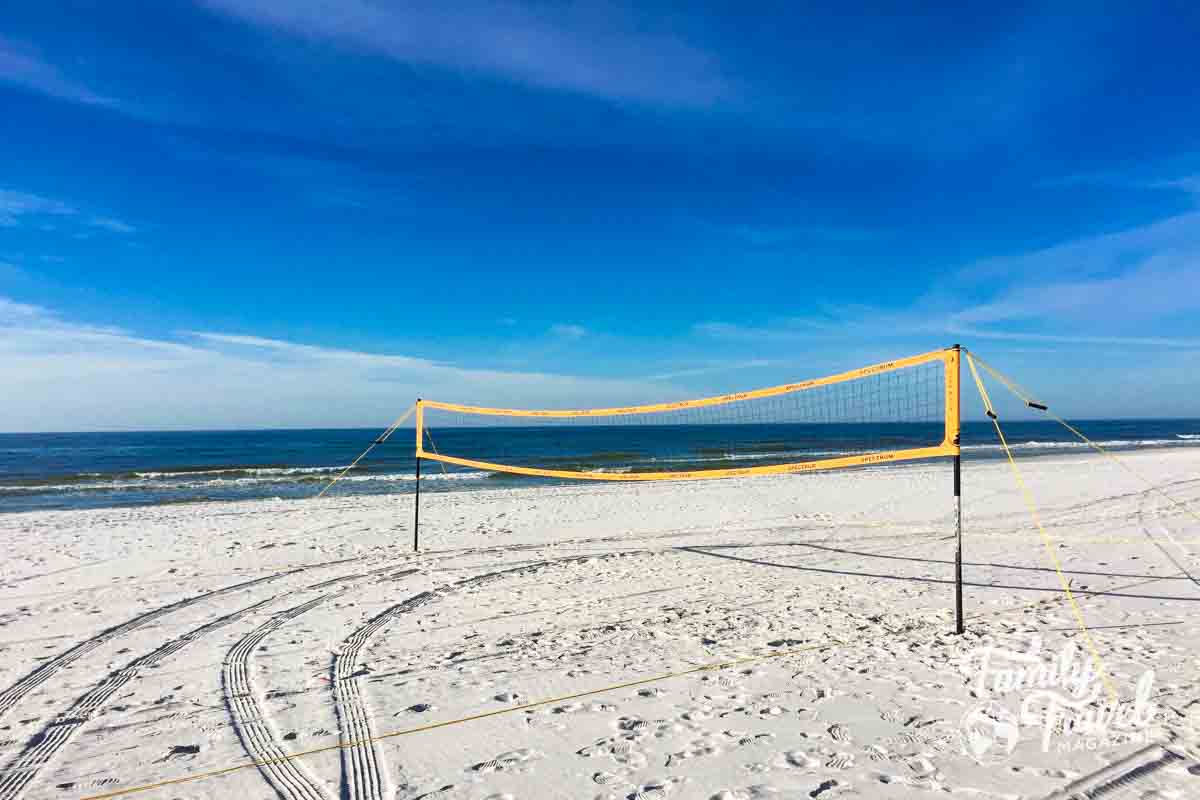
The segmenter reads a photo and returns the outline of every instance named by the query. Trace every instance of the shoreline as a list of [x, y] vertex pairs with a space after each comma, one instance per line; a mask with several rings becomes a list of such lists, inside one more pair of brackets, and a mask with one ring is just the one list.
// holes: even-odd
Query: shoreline
[[[130, 482], [86, 482], [104, 478], [104, 473], [90, 473], [58, 481], [51, 477], [26, 484], [0, 485], [0, 500], [9, 500], [0, 507], [0, 516], [37, 511], [149, 507], [198, 503], [224, 503], [276, 499], [290, 502], [301, 501], [316, 495], [343, 467], [281, 466], [237, 466], [212, 469], [189, 469], [177, 472], [157, 470], [122, 472], [113, 477], [139, 476]], [[422, 478], [423, 489], [430, 494], [487, 491], [498, 489], [542, 489], [588, 483], [583, 480], [573, 481], [464, 470], [442, 473], [430, 468]], [[373, 471], [370, 465], [341, 479], [334, 491], [348, 497], [390, 496], [412, 492], [413, 472]], [[1102, 455], [1084, 442], [1031, 442], [1019, 443], [1012, 448], [1018, 460], [1070, 459]], [[1200, 440], [1185, 438], [1177, 442], [1165, 440], [1139, 444], [1107, 442], [1105, 449], [1121, 457], [1134, 454], [1200, 450]], [[1001, 444], [964, 445], [961, 453], [965, 465], [1005, 459]], [[849, 468], [848, 469], [903, 469], [913, 463]], [[826, 474], [843, 470], [813, 470], [813, 474]], [[182, 485], [163, 481], [182, 480]], [[502, 484], [489, 487], [488, 481]], [[938, 463], [933, 459], [918, 463]], [[121, 494], [134, 495], [122, 500]]]

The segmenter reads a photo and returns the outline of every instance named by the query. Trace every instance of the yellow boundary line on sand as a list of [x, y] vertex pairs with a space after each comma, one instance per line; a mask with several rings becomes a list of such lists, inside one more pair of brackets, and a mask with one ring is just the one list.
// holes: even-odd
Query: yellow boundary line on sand
[[298, 752], [279, 758], [247, 762], [219, 769], [84, 797], [79, 800], [106, 800], [165, 787], [217, 777], [239, 771], [293, 760], [310, 755], [341, 750], [390, 739], [434, 730], [547, 705], [689, 675], [720, 670], [764, 660], [820, 650], [845, 644], [837, 639], [828, 643], [740, 658], [595, 689], [518, 705], [370, 737], [342, 744], [331, 745]]

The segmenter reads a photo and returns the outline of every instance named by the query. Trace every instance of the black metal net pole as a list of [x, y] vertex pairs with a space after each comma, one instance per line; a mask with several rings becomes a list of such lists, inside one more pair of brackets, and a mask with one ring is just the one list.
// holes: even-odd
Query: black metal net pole
[[416, 457], [415, 478], [414, 517], [413, 544], [414, 552], [419, 552], [419, 516], [420, 494], [420, 481], [421, 459]]
[[417, 442], [415, 461], [415, 482], [413, 536], [413, 545], [414, 553], [419, 551], [419, 517], [421, 460], [420, 455], [423, 436], [423, 418], [421, 406], [421, 398], [416, 399], [416, 418], [415, 422]]
[[[962, 585], [962, 514], [961, 491], [961, 455], [957, 453], [954, 457], [953, 472], [953, 488], [954, 492], [956, 547], [955, 564], [955, 595], [956, 617], [956, 633], [962, 635], [965, 631], [963, 608]], [[961, 438], [961, 358], [956, 360], [956, 374], [953, 378], [956, 382], [955, 403], [958, 407], [957, 417], [959, 430], [955, 431], [954, 445], [959, 446]], [[960, 350], [960, 345], [955, 344], [953, 349]]]
[[962, 517], [961, 494], [961, 457], [956, 455], [954, 459], [954, 485], [956, 541], [955, 574], [956, 630], [956, 634], [963, 634], [965, 630], [963, 614], [962, 575]]

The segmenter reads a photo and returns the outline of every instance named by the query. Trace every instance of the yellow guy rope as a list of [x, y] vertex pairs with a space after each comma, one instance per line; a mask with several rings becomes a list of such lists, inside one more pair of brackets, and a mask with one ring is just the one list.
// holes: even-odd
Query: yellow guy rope
[[553, 698], [546, 699], [455, 719], [392, 732], [345, 743], [330, 745], [290, 754], [276, 758], [247, 762], [220, 769], [84, 797], [80, 800], [104, 800], [219, 776], [246, 769], [280, 763], [310, 755], [356, 747], [392, 738], [414, 734], [567, 701], [611, 691], [629, 688], [668, 679], [710, 671], [717, 671], [753, 662], [830, 648], [845, 643], [832, 639], [829, 644], [814, 645], [735, 659], [723, 662], [703, 665], [689, 669], [641, 679]]
[[1032, 400], [1031, 396], [1014, 382], [989, 365], [982, 359], [975, 356], [976, 361], [1029, 407], [1039, 410], [1065, 427], [1082, 441], [1111, 460], [1125, 470], [1136, 477], [1151, 490], [1163, 497], [1171, 504], [1200, 523], [1200, 513], [1186, 504], [1174, 498], [1119, 458], [1116, 454], [1095, 443], [1074, 427], [1043, 404]]
[[[1045, 404], [1034, 401], [1028, 392], [981, 359], [977, 359], [980, 365], [1001, 382], [1017, 397], [1029, 407], [1039, 410], [1061, 424], [1082, 441], [1134, 476], [1152, 491], [1164, 498], [1172, 505], [1200, 522], [1200, 514], [1184, 503], [1173, 498], [1143, 475], [1131, 467], [1114, 453], [1094, 442], [1065, 420], [1050, 410]], [[1187, 568], [1179, 563], [1164, 546], [1155, 541], [1147, 529], [1146, 535], [1178, 569], [1194, 583], [1200, 584]], [[1193, 560], [1194, 556], [1180, 543], [1166, 526], [1162, 525], [1160, 529], [1167, 539], [1183, 556], [1186, 560]]]
[[968, 352], [967, 359], [972, 375], [985, 405], [987, 414], [993, 423], [1008, 460], [1017, 484], [1022, 493], [1029, 513], [1042, 538], [1044, 547], [1055, 570], [1076, 620], [1079, 629], [1088, 647], [1099, 674], [1106, 686], [1111, 702], [1115, 705], [1118, 699], [1117, 693], [1084, 619], [1081, 609], [1070, 588], [1070, 584], [1063, 571], [1051, 538], [1043, 526], [1032, 495], [1025, 482], [1002, 431], [983, 383], [978, 374], [972, 354]]
[[395, 421], [375, 440], [348, 466], [328, 483], [316, 496], [319, 499], [339, 480], [351, 470], [368, 454], [378, 445], [386, 441], [400, 425], [402, 425], [415, 410], [415, 405], [409, 408], [404, 414]]

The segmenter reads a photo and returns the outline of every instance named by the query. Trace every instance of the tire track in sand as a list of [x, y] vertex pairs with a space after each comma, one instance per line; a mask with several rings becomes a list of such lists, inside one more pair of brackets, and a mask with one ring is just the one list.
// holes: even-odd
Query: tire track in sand
[[272, 582], [305, 570], [345, 563], [357, 559], [344, 559], [295, 568], [272, 575], [235, 584], [181, 600], [144, 613], [125, 622], [102, 631], [95, 636], [82, 642], [44, 663], [0, 693], [0, 720], [8, 713], [27, 695], [58, 672], [99, 647], [142, 627], [164, 616], [192, 605], [244, 589]]
[[[329, 601], [343, 595], [353, 589], [350, 585], [279, 612], [237, 642], [230, 650], [222, 664], [222, 680], [227, 704], [237, 732], [247, 752], [258, 765], [259, 770], [278, 795], [286, 800], [327, 800], [327, 793], [318, 780], [286, 753], [265, 709], [256, 694], [250, 670], [254, 652], [265, 638], [288, 622]], [[390, 573], [381, 580], [394, 580], [414, 574], [419, 570], [410, 569]], [[327, 586], [339, 581], [331, 581], [317, 586]]]
[[[374, 737], [371, 715], [357, 679], [364, 673], [359, 671], [358, 658], [362, 649], [372, 637], [398, 617], [433, 601], [464, 589], [477, 587], [512, 576], [536, 571], [546, 567], [595, 560], [595, 555], [584, 555], [538, 562], [469, 578], [418, 594], [388, 608], [368, 621], [345, 640], [332, 665], [332, 684], [337, 715], [340, 722], [342, 773], [341, 797], [345, 800], [386, 800], [390, 798], [385, 759]], [[648, 551], [616, 552], [607, 557], [642, 554]]]
[[[0, 772], [0, 800], [16, 800], [37, 775], [118, 690], [130, 682], [144, 669], [155, 667], [165, 659], [176, 654], [188, 645], [203, 637], [263, 608], [279, 599], [280, 595], [274, 595], [249, 606], [222, 616], [167, 642], [150, 653], [135, 659], [121, 669], [112, 673], [90, 691], [78, 699], [71, 708], [33, 737], [22, 752]], [[316, 589], [342, 582], [356, 580], [395, 569], [395, 564], [380, 570], [343, 576], [306, 587], [299, 591]], [[274, 580], [290, 573], [283, 573], [263, 580]]]
[[53, 758], [114, 694], [146, 668], [154, 666], [163, 659], [175, 653], [202, 636], [234, 622], [276, 600], [278, 596], [272, 597], [212, 621], [170, 642], [151, 653], [135, 660], [122, 669], [111, 674], [101, 683], [74, 703], [71, 708], [59, 718], [50, 723], [30, 741], [23, 752], [0, 772], [0, 800], [15, 800]]

